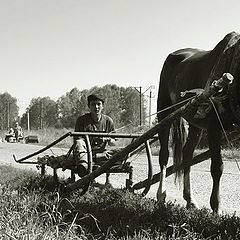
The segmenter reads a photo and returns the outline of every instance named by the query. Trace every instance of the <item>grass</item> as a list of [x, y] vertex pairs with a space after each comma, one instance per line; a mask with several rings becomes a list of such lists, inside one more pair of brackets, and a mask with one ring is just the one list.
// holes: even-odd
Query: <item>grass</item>
[[[51, 177], [42, 178], [34, 172], [20, 170], [12, 168], [8, 166], [0, 166], [0, 239], [110, 239], [208, 239], [240, 239], [240, 220], [238, 216], [234, 215], [214, 215], [207, 209], [187, 209], [174, 204], [170, 202], [165, 205], [160, 205], [155, 201], [151, 199], [143, 198], [139, 195], [126, 191], [109, 188], [97, 189], [92, 188], [82, 197], [78, 191], [69, 198], [61, 198], [57, 190], [57, 186], [53, 182]], [[44, 130], [25, 132], [25, 135], [38, 135], [41, 145], [46, 145], [68, 132], [69, 130], [44, 129]], [[227, 149], [223, 151], [223, 158], [230, 160], [238, 157], [238, 149], [231, 150]], [[72, 142], [70, 138], [61, 144], [70, 148]], [[156, 144], [153, 149], [153, 154], [158, 154], [158, 147]], [[121, 142], [121, 144], [126, 144], [126, 142]]]
[[[24, 132], [24, 136], [33, 135], [37, 135], [39, 140], [39, 144], [44, 146], [49, 144], [53, 142], [62, 136], [71, 131], [74, 131], [71, 129], [62, 129], [50, 128], [45, 128], [45, 129], [26, 131]], [[73, 142], [73, 140], [71, 137], [67, 137], [57, 145], [55, 146], [64, 147], [68, 147], [70, 148]]]
[[187, 209], [169, 202], [165, 205], [159, 205], [154, 199], [143, 198], [139, 195], [125, 190], [110, 188], [90, 188], [88, 192], [82, 197], [78, 191], [67, 198], [62, 198], [57, 191], [57, 187], [49, 176], [42, 178], [34, 172], [16, 169], [8, 166], [0, 165], [0, 202], [1, 206], [0, 211], [0, 239], [110, 239], [205, 239], [240, 239], [240, 218], [235, 215], [214, 215], [207, 209]]
[[[31, 135], [35, 135], [38, 136], [39, 144], [40, 145], [45, 146], [53, 142], [65, 134], [73, 130], [71, 129], [64, 129], [48, 128], [44, 128], [46, 129], [33, 130], [27, 131], [29, 130], [24, 130], [24, 137]], [[73, 139], [69, 137], [67, 138], [66, 138], [57, 145], [57, 146], [62, 147], [69, 147], [72, 145], [73, 141]], [[8, 132], [6, 131], [0, 131], [0, 138], [5, 139], [5, 134]]]
[[[65, 134], [69, 132], [73, 131], [73, 129], [64, 129], [48, 128], [44, 128], [46, 129], [32, 130], [29, 131], [25, 130], [24, 132], [24, 136], [34, 135], [38, 136], [39, 141], [39, 145], [45, 146], [53, 142]], [[238, 147], [228, 148], [230, 147], [222, 149], [222, 155], [224, 160], [234, 161], [239, 159], [239, 151]], [[148, 130], [146, 127], [142, 126], [143, 127], [123, 129], [122, 133], [123, 132], [130, 133], [143, 133]], [[67, 137], [62, 141], [55, 146], [61, 147], [70, 148], [73, 142], [73, 140], [71, 137]], [[158, 141], [151, 145], [151, 149], [152, 153], [154, 156], [158, 156], [159, 152], [159, 145]], [[123, 147], [128, 145], [131, 141], [131, 139], [118, 139], [117, 144], [118, 147]], [[4, 140], [6, 132], [6, 131], [1, 130], [3, 131], [0, 131], [0, 137]], [[207, 150], [208, 149], [196, 149], [194, 154], [197, 154]], [[172, 151], [170, 147], [170, 156], [172, 156]]]
[[1, 191], [0, 202], [1, 206], [0, 213], [0, 233], [1, 239], [83, 239], [80, 233], [79, 238], [76, 232], [78, 227], [75, 223], [69, 224], [62, 221], [63, 217], [59, 209], [60, 199], [56, 192], [49, 192], [50, 189], [53, 189], [53, 185], [51, 179], [42, 179], [33, 172], [16, 169], [6, 166], [1, 166], [0, 170], [1, 174]]

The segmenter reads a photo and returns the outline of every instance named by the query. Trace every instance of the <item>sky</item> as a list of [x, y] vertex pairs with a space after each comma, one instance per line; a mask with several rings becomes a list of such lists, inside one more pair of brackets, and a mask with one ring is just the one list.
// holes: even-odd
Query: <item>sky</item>
[[17, 99], [20, 110], [20, 115], [25, 111], [32, 98], [48, 96], [55, 101], [75, 87], [80, 90], [89, 89], [94, 86], [103, 86], [107, 84], [115, 84], [120, 87], [141, 87], [147, 94], [150, 86], [155, 86], [153, 94], [152, 105], [156, 106], [159, 77], [163, 63], [168, 54], [180, 48], [190, 47], [210, 50], [228, 33], [232, 31], [240, 32], [240, 0], [234, 0], [164, 0], [31, 0], [0, 0], [0, 93], [8, 92]]

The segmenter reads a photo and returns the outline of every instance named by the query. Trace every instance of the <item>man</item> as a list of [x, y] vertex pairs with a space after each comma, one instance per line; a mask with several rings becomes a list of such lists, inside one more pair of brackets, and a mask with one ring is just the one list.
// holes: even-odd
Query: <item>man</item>
[[19, 140], [23, 138], [23, 132], [21, 127], [17, 121], [14, 129], [14, 131], [15, 137], [17, 142], [21, 141]]
[[[104, 99], [99, 95], [93, 94], [88, 96], [87, 100], [88, 102], [89, 112], [77, 118], [75, 126], [75, 132], [101, 132], [106, 133], [115, 132], [115, 127], [112, 118], [102, 113], [104, 106]], [[50, 157], [47, 164], [53, 168], [62, 168], [63, 171], [67, 169], [71, 170], [75, 173], [82, 177], [88, 174], [88, 168], [87, 149], [85, 140], [84, 136], [79, 136], [74, 138], [74, 146], [73, 155], [69, 155], [67, 158], [65, 155], [57, 157]], [[93, 160], [94, 164], [99, 166], [103, 161], [107, 161], [112, 155], [120, 151], [122, 149], [116, 148], [109, 148], [108, 146], [115, 146], [115, 139], [106, 137], [94, 137], [90, 136], [89, 138], [92, 150]], [[109, 184], [109, 172], [106, 175], [106, 183], [104, 184]], [[121, 162], [126, 159], [127, 155], [118, 161]], [[73, 179], [68, 179], [71, 181]]]
[[[114, 132], [115, 128], [112, 118], [102, 113], [104, 106], [104, 99], [99, 95], [93, 94], [89, 95], [87, 99], [90, 112], [83, 115], [78, 118], [75, 125], [75, 132], [102, 132], [107, 133]], [[74, 140], [75, 144], [74, 155], [76, 163], [77, 173], [81, 177], [87, 174], [88, 165], [86, 144], [84, 138], [85, 137], [76, 137]], [[90, 142], [93, 156], [93, 160], [96, 160], [97, 158], [108, 159], [112, 156], [112, 152], [106, 148], [108, 144], [110, 146], [115, 146], [115, 139], [111, 138], [90, 137]]]

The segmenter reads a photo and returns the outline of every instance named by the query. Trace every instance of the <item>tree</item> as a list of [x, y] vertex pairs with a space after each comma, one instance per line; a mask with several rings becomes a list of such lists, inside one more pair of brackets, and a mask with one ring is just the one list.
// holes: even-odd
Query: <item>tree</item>
[[[79, 91], [76, 87], [62, 96], [55, 102], [48, 97], [32, 99], [29, 107], [30, 119], [30, 123], [31, 127], [36, 129], [51, 126], [70, 128], [74, 128], [77, 117], [84, 114], [89, 111], [87, 103], [87, 96], [91, 94], [101, 94], [105, 100], [104, 113], [112, 118], [117, 128], [127, 125], [130, 123], [137, 127], [140, 123], [140, 98], [141, 100], [141, 121], [143, 125], [146, 117], [146, 110], [144, 104], [144, 98], [142, 94], [141, 99], [138, 91], [134, 88], [129, 87], [127, 88], [109, 84], [102, 87], [95, 86], [89, 90]], [[27, 111], [22, 118], [21, 126], [27, 127]]]
[[94, 87], [89, 90], [89, 94], [99, 94], [104, 97], [105, 102], [104, 107], [104, 113], [112, 118], [114, 122], [117, 127], [121, 126], [120, 115], [122, 109], [121, 108], [121, 100], [122, 102], [121, 95], [121, 88], [115, 85], [111, 85], [109, 84], [100, 88], [98, 87]]
[[9, 93], [5, 92], [6, 93], [0, 94], [0, 113], [1, 111], [0, 118], [0, 130], [7, 129], [12, 126], [12, 128], [17, 120], [18, 122], [18, 113], [19, 109], [17, 105], [17, 99], [11, 96]]
[[[112, 118], [117, 128], [127, 125], [131, 122], [134, 126], [138, 126], [140, 121], [140, 99], [139, 92], [135, 89], [130, 87], [128, 88], [119, 87], [115, 85], [108, 84], [102, 87], [95, 86], [89, 90], [80, 91], [76, 88], [74, 88], [69, 92], [65, 95], [58, 99], [58, 104], [60, 116], [60, 121], [62, 126], [68, 128], [74, 128], [75, 122], [78, 116], [82, 115], [88, 112], [87, 100], [87, 96], [91, 94], [97, 94], [102, 96], [105, 100], [104, 109], [104, 113]], [[144, 100], [142, 95], [141, 101], [142, 119], [144, 125], [146, 115], [146, 111], [144, 105]]]
[[[32, 99], [28, 109], [29, 112], [30, 124], [31, 129], [38, 129], [50, 127], [54, 127], [57, 125], [58, 121], [58, 108], [57, 103], [53, 100], [50, 99], [50, 97], [37, 97], [39, 98], [34, 98]], [[22, 126], [27, 129], [27, 112], [23, 114], [21, 121]]]
[[58, 104], [60, 121], [62, 126], [68, 128], [73, 128], [75, 125], [76, 120], [78, 116], [84, 114], [87, 110], [87, 103], [86, 98], [88, 90], [83, 90], [81, 93], [77, 88], [73, 88], [70, 92], [67, 92], [65, 96], [60, 97], [57, 102]]
[[[121, 122], [125, 125], [129, 124], [131, 121], [134, 126], [138, 126], [140, 123], [140, 97], [139, 93], [135, 88], [129, 87], [122, 91], [122, 95], [121, 100], [122, 98], [122, 103], [121, 110], [122, 108], [121, 117]], [[144, 99], [145, 98], [141, 97], [142, 104], [141, 105], [141, 111], [142, 115], [141, 118], [143, 125], [145, 122], [146, 114], [146, 110], [143, 103], [144, 103]]]
[[41, 100], [42, 107], [41, 111], [42, 115], [42, 128], [49, 127], [51, 127], [56, 126], [56, 125], [58, 121], [58, 108], [57, 103], [53, 100], [52, 100], [48, 97], [46, 97]]

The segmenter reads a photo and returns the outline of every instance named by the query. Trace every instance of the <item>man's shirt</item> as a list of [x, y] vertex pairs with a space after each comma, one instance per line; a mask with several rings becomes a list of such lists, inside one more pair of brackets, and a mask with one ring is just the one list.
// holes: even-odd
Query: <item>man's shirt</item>
[[[100, 132], [109, 133], [114, 131], [115, 129], [115, 127], [112, 118], [109, 117], [109, 116], [102, 114], [100, 120], [97, 122], [95, 122], [92, 118], [90, 113], [88, 113], [79, 117], [78, 118], [76, 122], [75, 129], [76, 132]], [[94, 151], [102, 150], [105, 148], [106, 144], [106, 143], [103, 142], [101, 138], [97, 137], [90, 137], [90, 139], [91, 147], [92, 147]]]

